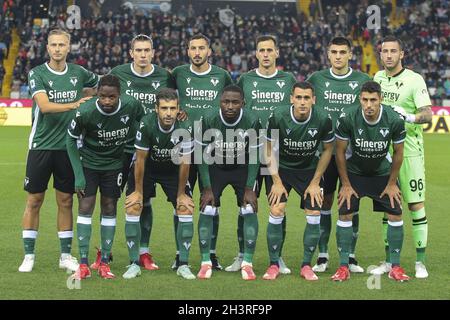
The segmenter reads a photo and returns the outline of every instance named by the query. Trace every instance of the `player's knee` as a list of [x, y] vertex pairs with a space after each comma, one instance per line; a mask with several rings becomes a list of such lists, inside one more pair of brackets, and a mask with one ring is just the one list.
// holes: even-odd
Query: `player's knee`
[[272, 216], [277, 217], [281, 217], [285, 215], [285, 204], [283, 203], [284, 204], [272, 205], [270, 211]]
[[347, 213], [349, 214], [340, 214], [339, 216], [339, 220], [342, 221], [352, 221], [353, 218], [353, 214], [351, 213]]
[[411, 211], [418, 211], [424, 208], [424, 202], [421, 202], [417, 203], [409, 203], [408, 205], [408, 209]]
[[402, 215], [400, 214], [401, 215], [396, 215], [388, 214], [388, 221], [391, 222], [401, 222], [402, 220]]
[[140, 216], [142, 211], [142, 207], [141, 205], [136, 203], [136, 204], [133, 205], [127, 208], [126, 209], [126, 214], [132, 216]]
[[30, 211], [38, 213], [38, 212], [42, 205], [44, 200], [44, 194], [42, 193], [38, 193], [40, 194], [29, 194], [27, 200], [27, 207]]

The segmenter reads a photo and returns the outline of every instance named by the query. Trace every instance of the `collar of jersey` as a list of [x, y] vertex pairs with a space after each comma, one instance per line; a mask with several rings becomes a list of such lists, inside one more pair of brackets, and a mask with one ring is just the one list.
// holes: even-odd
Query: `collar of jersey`
[[110, 116], [114, 115], [120, 110], [121, 106], [121, 101], [119, 97], [119, 101], [118, 108], [112, 113], [107, 113], [102, 110], [98, 104], [98, 98], [96, 101], [96, 106], [98, 111], [102, 114], [106, 116]]
[[349, 68], [349, 72], [346, 73], [348, 74], [342, 75], [337, 75], [332, 72], [332, 68], [329, 69], [330, 75], [335, 78], [338, 79], [342, 79], [346, 78], [352, 74], [353, 70], [350, 66]]
[[155, 65], [152, 64], [152, 68], [153, 67], [151, 71], [147, 73], [142, 75], [137, 72], [136, 71], [133, 66], [133, 63], [130, 63], [130, 67], [133, 74], [139, 77], [144, 78], [150, 76], [155, 70]]
[[363, 109], [361, 108], [362, 115], [364, 120], [368, 125], [373, 126], [379, 123], [380, 120], [382, 116], [383, 110], [383, 105], [380, 105], [380, 113], [378, 118], [375, 122], [371, 122], [367, 121], [367, 120], [364, 115]]
[[243, 109], [240, 110], [240, 114], [238, 118], [235, 122], [231, 124], [226, 122], [224, 118], [223, 117], [221, 109], [220, 108], [219, 113], [221, 120], [225, 126], [229, 127], [233, 127], [237, 125], [240, 121], [242, 119], [243, 113]]
[[310, 113], [308, 117], [305, 121], [302, 122], [295, 119], [295, 117], [293, 113], [293, 109], [294, 107], [295, 106], [291, 105], [290, 110], [291, 117], [294, 122], [294, 123], [302, 125], [310, 121], [312, 115], [312, 111], [313, 111], [311, 107], [310, 112]]
[[66, 74], [68, 70], [68, 66], [66, 62], [65, 66], [65, 69], [61, 72], [56, 71], [51, 68], [46, 61], [45, 65], [49, 71], [56, 75], [62, 75]]
[[210, 73], [212, 69], [212, 65], [210, 64], [209, 63], [209, 68], [204, 72], [199, 73], [199, 72], [194, 71], [192, 67], [192, 63], [190, 66], [190, 71], [195, 74], [200, 76], [205, 75]]
[[406, 69], [407, 68], [402, 68], [399, 72], [394, 75], [390, 76], [388, 76], [386, 71], [385, 69], [385, 73], [386, 77], [390, 79], [390, 78], [394, 78], [398, 76], [403, 73]]
[[174, 129], [175, 125], [175, 121], [172, 126], [169, 130], [164, 130], [161, 126], [158, 118], [157, 121], [159, 130], [163, 133], [171, 133]]
[[258, 69], [255, 69], [256, 74], [261, 77], [266, 78], [271, 78], [275, 77], [278, 73], [278, 69], [276, 69], [276, 70], [273, 74], [269, 75], [266, 75], [268, 76], [261, 74], [263, 73], [260, 73]]

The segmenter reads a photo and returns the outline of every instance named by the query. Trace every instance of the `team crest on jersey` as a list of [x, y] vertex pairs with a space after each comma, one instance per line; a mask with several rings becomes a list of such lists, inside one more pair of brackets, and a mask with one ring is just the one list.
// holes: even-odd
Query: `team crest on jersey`
[[123, 115], [120, 120], [122, 122], [125, 124], [127, 123], [129, 119], [130, 119], [128, 115]]
[[319, 131], [315, 128], [310, 128], [312, 129], [308, 130], [308, 133], [312, 136], [310, 137], [314, 137], [318, 132]]
[[350, 80], [349, 85], [352, 89], [353, 90], [355, 90], [356, 87], [358, 87], [358, 83], [355, 81], [351, 81]]
[[339, 117], [340, 118], [344, 118], [346, 116], [345, 112], [342, 112]]
[[178, 144], [180, 140], [179, 141], [179, 137], [173, 136], [172, 136], [170, 140], [173, 144], [173, 145], [177, 145]]
[[53, 81], [49, 80], [48, 83], [51, 88], [53, 85]]
[[386, 137], [389, 133], [389, 129], [387, 128], [381, 128], [380, 131], [380, 133], [384, 136], [382, 137]]
[[160, 86], [160, 81], [152, 81], [152, 86], [156, 91]]
[[81, 114], [79, 111], [77, 111], [75, 117], [79, 117]]
[[97, 123], [97, 126], [100, 130], [102, 126], [102, 123]]
[[359, 136], [360, 135], [363, 133], [363, 129], [358, 129]]
[[254, 80], [253, 85], [255, 88], [258, 84], [258, 82], [256, 81], [255, 82]]
[[127, 85], [129, 88], [132, 82], [131, 81], [127, 81]]
[[142, 121], [140, 124], [139, 130], [140, 129], [142, 129], [145, 125]]
[[70, 82], [74, 85], [72, 86], [76, 86], [76, 85], [78, 81], [79, 80], [75, 77], [71, 77], [70, 80]]
[[286, 134], [289, 135], [291, 131], [291, 129], [289, 128], [286, 129]]
[[219, 79], [215, 78], [211, 78], [211, 82], [215, 88], [215, 85], [216, 87], [219, 82]]
[[395, 84], [397, 88], [398, 89], [399, 89], [403, 86], [403, 82], [401, 81], [396, 81]]
[[279, 80], [275, 83], [280, 87], [280, 89], [284, 87], [285, 85], [285, 81], [283, 80]]
[[191, 80], [190, 76], [189, 78], [186, 78], [187, 83], [190, 84]]
[[328, 81], [326, 83], [325, 81], [325, 86], [328, 88], [330, 84]]

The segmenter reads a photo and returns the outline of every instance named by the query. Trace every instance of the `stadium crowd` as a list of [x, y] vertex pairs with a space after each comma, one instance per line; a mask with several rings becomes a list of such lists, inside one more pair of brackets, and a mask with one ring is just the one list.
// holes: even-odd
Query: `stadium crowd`
[[[219, 19], [218, 13], [208, 9], [197, 13], [192, 6], [181, 8], [177, 13], [145, 12], [122, 7], [116, 12], [109, 12], [104, 16], [82, 18], [81, 29], [72, 31], [72, 46], [69, 61], [77, 63], [98, 74], [107, 74], [113, 67], [130, 61], [128, 45], [133, 35], [141, 33], [151, 35], [154, 41], [155, 53], [154, 62], [170, 70], [188, 61], [185, 48], [187, 39], [193, 34], [200, 32], [210, 37], [213, 51], [212, 63], [228, 70], [234, 81], [243, 73], [256, 67], [257, 63], [254, 52], [256, 36], [263, 34], [274, 34], [279, 38], [280, 54], [278, 65], [283, 69], [292, 71], [298, 80], [303, 80], [326, 64], [326, 45], [333, 35], [343, 35], [353, 39], [354, 51], [351, 66], [355, 69], [366, 71], [367, 64], [372, 63], [363, 57], [363, 46], [370, 41], [378, 50], [383, 35], [393, 33], [405, 42], [405, 66], [424, 74], [434, 105], [442, 105], [444, 99], [450, 99], [449, 11], [448, 0], [429, 0], [425, 1], [397, 1], [398, 10], [405, 18], [405, 22], [395, 29], [389, 18], [393, 9], [390, 2], [378, 1], [382, 17], [381, 30], [368, 30], [366, 26], [368, 1], [349, 1], [343, 6], [323, 8], [324, 17], [320, 17], [314, 1], [310, 7], [311, 19], [302, 13], [298, 15], [291, 13], [257, 15], [242, 15], [236, 11], [232, 27], [226, 27]], [[13, 74], [13, 88], [21, 91], [20, 96], [28, 96], [26, 76], [31, 68], [47, 60], [45, 44], [48, 30], [53, 26], [65, 27], [67, 16], [65, 6], [51, 8], [49, 26], [39, 27], [34, 25], [31, 5], [25, 5], [16, 24], [19, 29], [21, 44]], [[8, 33], [2, 32], [3, 42], [7, 44]], [[0, 27], [6, 27], [3, 21]]]

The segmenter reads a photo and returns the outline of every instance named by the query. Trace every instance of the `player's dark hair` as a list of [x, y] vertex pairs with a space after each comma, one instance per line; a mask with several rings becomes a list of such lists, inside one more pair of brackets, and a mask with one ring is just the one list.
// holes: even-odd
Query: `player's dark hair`
[[226, 92], [235, 92], [239, 93], [242, 100], [244, 100], [244, 94], [243, 89], [238, 86], [233, 84], [226, 86], [223, 90], [222, 95]]
[[178, 96], [177, 91], [171, 88], [162, 88], [156, 95], [156, 106], [159, 106], [161, 100], [169, 101], [176, 100], [178, 101]]
[[103, 86], [105, 86], [116, 87], [120, 94], [121, 87], [119, 78], [113, 75], [109, 74], [108, 75], [102, 76], [99, 82], [98, 87], [99, 88]]
[[378, 93], [379, 96], [381, 96], [381, 88], [380, 84], [374, 81], [368, 81], [364, 83], [361, 89], [361, 93], [363, 92], [374, 93]]
[[332, 45], [346, 45], [351, 51], [352, 46], [351, 42], [347, 38], [340, 36], [336, 36], [338, 37], [334, 37], [330, 42], [329, 41], [328, 48]]
[[313, 85], [310, 82], [306, 81], [302, 81], [304, 82], [296, 82], [293, 86], [291, 92], [291, 94], [293, 94], [296, 88], [302, 89], [304, 90], [311, 89], [313, 97], [315, 92]]
[[257, 36], [256, 43], [256, 47], [260, 42], [267, 41], [272, 41], [274, 44], [276, 48], [277, 46], [277, 40], [275, 36], [269, 35], [263, 35], [258, 37]]
[[387, 36], [383, 38], [382, 43], [387, 42], [397, 42], [399, 44], [400, 50], [401, 51], [403, 51], [403, 43], [400, 39], [393, 35], [387, 35]]
[[198, 33], [200, 34], [197, 34], [191, 37], [188, 42], [188, 48], [189, 46], [191, 41], [196, 40], [202, 39], [205, 40], [209, 48], [210, 46], [210, 39], [206, 36], [204, 34]]
[[134, 45], [136, 41], [149, 41], [151, 45], [152, 49], [153, 47], [153, 41], [151, 37], [147, 35], [143, 34], [138, 34], [132, 39], [131, 44], [131, 50], [135, 49], [134, 48]]

